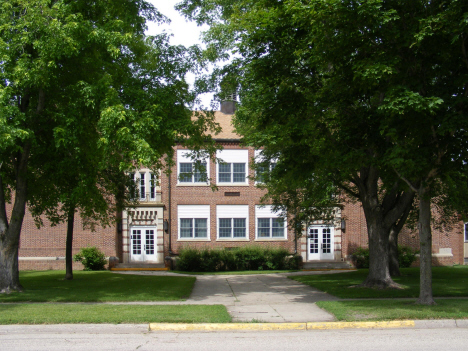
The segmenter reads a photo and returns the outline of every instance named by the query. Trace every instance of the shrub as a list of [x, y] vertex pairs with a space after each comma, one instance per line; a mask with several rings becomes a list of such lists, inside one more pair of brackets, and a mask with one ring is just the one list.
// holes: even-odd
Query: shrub
[[[410, 247], [406, 246], [398, 246], [398, 260], [400, 268], [409, 268], [416, 259], [416, 255], [419, 251], [414, 250]], [[360, 247], [352, 254], [352, 258], [354, 265], [358, 268], [369, 268], [369, 249]]]
[[411, 248], [412, 247], [404, 246], [398, 246], [398, 255], [399, 267], [402, 268], [407, 268], [411, 266], [412, 264], [416, 259], [416, 255], [418, 251]]
[[369, 249], [367, 248], [358, 247], [356, 251], [352, 254], [352, 260], [356, 268], [360, 269], [363, 268], [369, 268]]
[[285, 249], [277, 248], [279, 249], [264, 248], [257, 246], [246, 246], [241, 248], [227, 249], [198, 249], [189, 247], [181, 249], [177, 263], [177, 269], [182, 271], [203, 272], [228, 271], [255, 270], [271, 270], [298, 269], [300, 261], [297, 256], [293, 256]]
[[89, 247], [85, 248], [81, 248], [80, 252], [73, 256], [74, 262], [81, 262], [84, 266], [84, 271], [91, 271], [104, 270], [107, 262], [105, 256], [98, 248], [94, 247]]

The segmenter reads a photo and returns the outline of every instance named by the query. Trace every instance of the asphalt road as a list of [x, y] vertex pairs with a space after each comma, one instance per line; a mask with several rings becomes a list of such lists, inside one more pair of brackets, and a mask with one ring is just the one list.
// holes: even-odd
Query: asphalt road
[[361, 329], [304, 331], [269, 331], [255, 332], [251, 331], [233, 332], [148, 332], [148, 325], [52, 325], [30, 326], [0, 326], [0, 351], [17, 350], [48, 350], [52, 351], [97, 350], [103, 351], [136, 350], [142, 351], [146, 350], [181, 351], [213, 350], [232, 351], [254, 350], [259, 351], [289, 350], [300, 351], [304, 350], [325, 351], [337, 350], [342, 351], [395, 351], [467, 350], [468, 328], [447, 328]]

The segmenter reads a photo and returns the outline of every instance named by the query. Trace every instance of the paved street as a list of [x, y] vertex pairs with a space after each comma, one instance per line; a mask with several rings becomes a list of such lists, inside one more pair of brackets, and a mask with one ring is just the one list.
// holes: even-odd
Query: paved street
[[408, 329], [357, 329], [341, 330], [252, 332], [254, 331], [230, 332], [148, 332], [148, 325], [74, 325], [52, 326], [0, 326], [0, 350], [5, 351], [15, 350], [36, 351], [48, 350], [53, 351], [97, 350], [104, 351], [136, 350], [141, 351], [149, 350], [180, 351], [214, 350], [233, 351], [254, 349], [260, 351], [290, 350], [299, 351], [332, 351], [336, 350], [357, 351], [397, 351], [401, 350], [414, 351], [466, 350], [466, 342], [468, 335], [468, 329], [450, 327], [439, 329], [414, 328]]

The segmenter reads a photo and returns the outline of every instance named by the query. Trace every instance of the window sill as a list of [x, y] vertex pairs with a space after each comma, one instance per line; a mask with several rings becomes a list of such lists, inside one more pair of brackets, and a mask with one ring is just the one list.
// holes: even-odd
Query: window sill
[[177, 186], [187, 187], [187, 186], [204, 187], [209, 187], [210, 184], [206, 183], [177, 183]]
[[243, 187], [247, 187], [250, 185], [247, 183], [216, 183], [216, 185], [220, 187], [225, 186], [232, 187], [236, 186]]
[[207, 238], [180, 238], [176, 241], [179, 242], [208, 242], [212, 240], [208, 238]]
[[251, 241], [247, 238], [217, 238], [216, 241], [219, 242], [248, 242]]
[[286, 238], [257, 238], [253, 241], [258, 242], [262, 242], [279, 241], [288, 241], [288, 239]]

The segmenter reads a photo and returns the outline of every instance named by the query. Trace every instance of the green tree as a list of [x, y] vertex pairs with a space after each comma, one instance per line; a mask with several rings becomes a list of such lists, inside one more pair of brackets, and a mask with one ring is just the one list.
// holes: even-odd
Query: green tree
[[[27, 200], [48, 196], [39, 187], [51, 172], [58, 157], [64, 157], [58, 166], [73, 167], [73, 162], [83, 161], [76, 173], [69, 171], [62, 173], [65, 178], [73, 174], [79, 187], [69, 191], [74, 195], [63, 214], [91, 194], [81, 195], [85, 188], [79, 184], [99, 180], [96, 171], [83, 178], [89, 165], [102, 172], [107, 169], [117, 169], [121, 172], [144, 163], [159, 168], [170, 160], [176, 140], [182, 141], [191, 136], [191, 143], [201, 142], [204, 131], [211, 122], [209, 116], [203, 115], [192, 123], [192, 113], [186, 106], [195, 98], [184, 79], [185, 74], [194, 64], [198, 50], [169, 45], [167, 34], [145, 37], [146, 21], [163, 21], [164, 19], [152, 5], [142, 0], [89, 1], [85, 0], [0, 0], [0, 7], [0, 105], [0, 152], [2, 163], [0, 171], [0, 292], [21, 290], [18, 273], [18, 246]], [[7, 214], [6, 203], [14, 199], [11, 215]], [[89, 141], [82, 138], [89, 132]], [[64, 191], [60, 184], [56, 191]]]
[[[426, 197], [419, 189], [427, 189], [429, 173], [441, 175], [442, 170], [460, 171], [465, 160], [466, 102], [466, 63], [465, 50], [467, 5], [462, 1], [420, 1], [378, 0], [361, 2], [336, 0], [327, 1], [303, 0], [272, 1], [268, 0], [215, 0], [205, 1], [185, 0], [178, 6], [188, 17], [212, 25], [204, 38], [209, 44], [205, 55], [212, 60], [222, 59], [228, 53], [234, 53], [231, 63], [217, 72], [218, 82], [229, 82], [238, 87], [241, 103], [236, 114], [236, 125], [248, 144], [264, 146], [267, 159], [277, 158], [277, 165], [272, 174], [272, 186], [276, 186], [275, 179], [281, 176], [299, 189], [307, 189], [311, 179], [321, 179], [320, 183], [340, 188], [350, 197], [361, 200], [367, 222], [370, 253], [370, 271], [364, 285], [380, 287], [395, 286], [389, 274], [388, 245], [391, 233], [398, 232], [406, 218], [415, 194], [419, 194], [419, 203], [424, 205]], [[446, 163], [436, 157], [447, 144], [437, 142], [442, 134], [454, 137], [450, 152], [443, 152]], [[321, 204], [323, 192], [309, 191], [304, 194], [308, 204]], [[420, 170], [414, 158], [427, 160]], [[426, 229], [428, 222], [420, 212], [420, 219]], [[420, 303], [431, 303], [429, 299], [420, 299]], [[289, 190], [286, 183], [279, 193]], [[443, 182], [444, 178], [429, 176]], [[430, 125], [436, 129], [436, 139]]]

